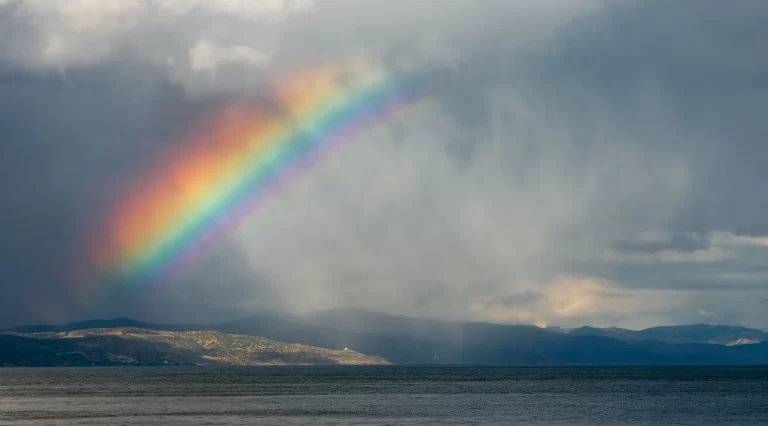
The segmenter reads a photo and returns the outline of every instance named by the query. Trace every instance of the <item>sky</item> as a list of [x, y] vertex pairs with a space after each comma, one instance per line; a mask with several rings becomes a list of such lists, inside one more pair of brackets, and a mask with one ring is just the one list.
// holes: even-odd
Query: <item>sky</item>
[[[614, 326], [632, 328], [692, 323], [735, 324], [768, 329], [768, 121], [764, 117], [768, 107], [768, 3], [763, 1], [559, 0], [475, 1], [335, 0], [0, 0], [0, 229], [0, 326], [124, 316], [159, 322], [211, 322], [232, 320], [263, 309], [299, 312], [348, 307], [435, 318], [564, 326]], [[118, 282], [94, 283], [77, 273], [92, 261], [83, 243], [133, 186], [160, 166], [160, 158], [187, 143], [185, 136], [222, 108], [250, 98], [268, 100], [282, 76], [363, 56], [395, 75], [435, 73], [446, 76], [428, 106], [404, 115], [330, 155], [233, 231], [185, 278], [169, 283]]]

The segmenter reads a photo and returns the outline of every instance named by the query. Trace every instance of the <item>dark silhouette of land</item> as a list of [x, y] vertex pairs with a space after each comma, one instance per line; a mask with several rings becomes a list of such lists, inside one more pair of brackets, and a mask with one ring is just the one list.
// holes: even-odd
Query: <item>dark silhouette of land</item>
[[[357, 309], [340, 309], [304, 315], [292, 315], [266, 312], [236, 321], [210, 325], [150, 324], [128, 319], [86, 321], [56, 326], [44, 325], [19, 327], [7, 330], [0, 337], [0, 363], [15, 365], [86, 365], [74, 361], [79, 343], [71, 336], [76, 335], [80, 339], [113, 342], [98, 348], [100, 359], [111, 359], [118, 355], [114, 351], [137, 353], [152, 347], [153, 353], [141, 359], [166, 361], [171, 358], [185, 364], [210, 363], [249, 365], [268, 364], [369, 363], [465, 365], [708, 365], [768, 364], [768, 332], [739, 326], [703, 325], [656, 327], [638, 331], [613, 328], [584, 327], [573, 329], [546, 328], [524, 325], [503, 325], [475, 322], [453, 322], [397, 316]], [[259, 359], [257, 340], [245, 336], [258, 337], [278, 349]], [[214, 348], [207, 352], [199, 335], [216, 340]], [[285, 353], [290, 344], [303, 345], [292, 357]], [[130, 340], [121, 336], [124, 329], [134, 330]], [[26, 359], [19, 359], [18, 353], [25, 353]], [[66, 361], [55, 361], [55, 357], [65, 357]], [[251, 351], [241, 349], [246, 342]]]

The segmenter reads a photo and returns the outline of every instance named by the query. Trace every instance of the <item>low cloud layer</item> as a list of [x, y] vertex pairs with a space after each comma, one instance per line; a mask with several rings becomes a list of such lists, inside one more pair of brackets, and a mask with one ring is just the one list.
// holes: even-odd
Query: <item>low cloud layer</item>
[[[0, 325], [124, 315], [162, 321], [220, 321], [262, 308], [302, 311], [351, 306], [433, 317], [572, 326], [584, 324], [634, 327], [695, 322], [732, 323], [768, 328], [763, 312], [768, 295], [768, 202], [764, 111], [768, 109], [768, 64], [762, 51], [768, 40], [768, 7], [761, 2], [702, 2], [695, 8], [658, 1], [469, 2], [341, 1], [70, 1], [0, 0], [0, 53], [0, 236], [0, 292]], [[284, 74], [362, 55], [381, 63], [393, 73], [436, 72], [449, 76], [429, 105], [414, 109], [339, 150], [252, 217], [185, 280], [165, 285], [129, 284], [101, 288], [79, 280], [78, 270], [89, 263], [81, 242], [123, 194], [185, 140], [183, 136], [220, 108], [245, 97], [263, 97]]]

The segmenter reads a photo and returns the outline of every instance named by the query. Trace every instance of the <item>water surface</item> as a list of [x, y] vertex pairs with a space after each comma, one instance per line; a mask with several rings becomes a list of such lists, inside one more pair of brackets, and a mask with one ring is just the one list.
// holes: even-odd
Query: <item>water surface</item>
[[768, 367], [685, 367], [575, 368], [393, 367], [257, 367], [235, 368], [169, 367], [143, 368], [139, 367], [0, 369], [0, 424], [138, 424], [217, 425], [221, 424], [328, 425], [364, 424], [369, 425], [431, 424], [606, 425], [706, 425], [711, 424], [768, 425]]

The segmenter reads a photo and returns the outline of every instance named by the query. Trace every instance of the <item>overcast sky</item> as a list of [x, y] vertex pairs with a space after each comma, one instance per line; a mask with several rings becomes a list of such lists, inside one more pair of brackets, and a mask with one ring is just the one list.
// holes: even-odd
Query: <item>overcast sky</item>
[[[360, 307], [402, 314], [511, 323], [639, 327], [688, 323], [730, 323], [768, 329], [768, 41], [768, 3], [761, 0], [616, 0], [488, 1], [322, 0], [0, 0], [0, 325], [126, 316], [155, 321], [190, 322], [225, 321], [262, 308], [307, 311], [339, 307]], [[160, 156], [184, 143], [182, 135], [226, 105], [269, 92], [279, 76], [361, 56], [383, 64], [392, 74], [427, 71], [449, 76], [428, 107], [391, 122], [326, 159], [263, 210], [256, 212], [187, 278], [168, 284], [131, 283], [92, 285], [73, 273], [90, 262], [83, 241], [130, 187], [156, 167]]]

